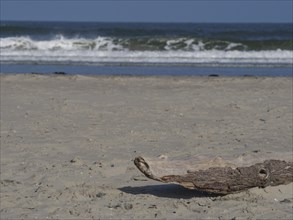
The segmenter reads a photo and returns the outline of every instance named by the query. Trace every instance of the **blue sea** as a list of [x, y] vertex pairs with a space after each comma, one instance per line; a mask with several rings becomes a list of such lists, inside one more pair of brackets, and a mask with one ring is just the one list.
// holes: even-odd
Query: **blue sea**
[[293, 31], [292, 23], [209, 23], [107, 23], [85, 22], [29, 22], [1, 21], [0, 44], [1, 74], [18, 73], [34, 73], [47, 74], [51, 73], [121, 75], [204, 75], [239, 76], [247, 75], [262, 76], [292, 76], [293, 58]]

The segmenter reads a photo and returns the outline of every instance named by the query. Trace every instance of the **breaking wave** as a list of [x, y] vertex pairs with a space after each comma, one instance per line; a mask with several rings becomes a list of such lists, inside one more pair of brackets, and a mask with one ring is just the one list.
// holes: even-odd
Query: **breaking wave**
[[[70, 64], [75, 63], [87, 65], [98, 65], [104, 63], [158, 63], [197, 64], [205, 63], [220, 64], [249, 64], [292, 64], [293, 52], [290, 46], [292, 47], [292, 42], [283, 42], [281, 46], [274, 42], [268, 41], [266, 45], [262, 45], [263, 48], [256, 48], [246, 43], [221, 40], [212, 40], [200, 39], [189, 37], [129, 37], [125, 38], [113, 37], [99, 36], [95, 38], [83, 38], [79, 37], [71, 38], [67, 38], [62, 35], [56, 35], [52, 39], [36, 40], [27, 36], [13, 37], [4, 37], [0, 39], [1, 59], [1, 63], [33, 63], [37, 64], [41, 63], [58, 64]], [[268, 45], [270, 44], [275, 46], [273, 48]]]

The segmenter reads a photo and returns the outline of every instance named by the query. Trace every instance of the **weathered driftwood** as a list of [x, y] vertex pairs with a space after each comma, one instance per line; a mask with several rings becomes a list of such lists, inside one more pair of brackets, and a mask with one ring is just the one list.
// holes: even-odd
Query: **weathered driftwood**
[[136, 157], [134, 162], [138, 169], [147, 177], [161, 182], [170, 183], [178, 183], [183, 186], [190, 189], [194, 189], [207, 192], [221, 194], [227, 194], [242, 191], [254, 187], [259, 187], [274, 186], [293, 182], [293, 163], [289, 157], [289, 162], [282, 159], [287, 155], [283, 155], [278, 157], [281, 159], [261, 159], [257, 157], [238, 157], [235, 159], [226, 160], [220, 157], [210, 160], [205, 157], [182, 158], [178, 160], [170, 160], [164, 156], [152, 159], [148, 159], [141, 157]]

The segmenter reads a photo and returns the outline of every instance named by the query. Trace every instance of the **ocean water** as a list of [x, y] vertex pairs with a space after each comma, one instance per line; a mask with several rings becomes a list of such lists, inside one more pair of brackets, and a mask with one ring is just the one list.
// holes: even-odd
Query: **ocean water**
[[1, 73], [24, 73], [33, 72], [42, 73], [65, 72], [69, 74], [83, 74], [160, 75], [207, 75], [214, 74], [225, 75], [292, 76], [293, 56], [293, 40], [292, 23], [276, 24], [237, 24], [205, 23], [131, 23], [57, 22], [15, 22], [1, 21], [0, 43], [1, 55]]

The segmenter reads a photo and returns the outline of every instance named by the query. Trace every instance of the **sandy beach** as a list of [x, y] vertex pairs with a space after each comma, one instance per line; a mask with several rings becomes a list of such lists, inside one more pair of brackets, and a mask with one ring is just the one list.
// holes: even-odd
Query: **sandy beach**
[[174, 184], [165, 184], [148, 179], [136, 169], [132, 160], [137, 156], [156, 157], [163, 154], [172, 157], [188, 156], [205, 154], [212, 157], [226, 155], [259, 155], [281, 153], [292, 155], [292, 78], [280, 77], [271, 78], [265, 77], [160, 77], [49, 75], [19, 74], [21, 75], [1, 75], [1, 219], [292, 219], [293, 193], [293, 184], [262, 188], [254, 188], [240, 193], [217, 197], [196, 191], [189, 190]]

